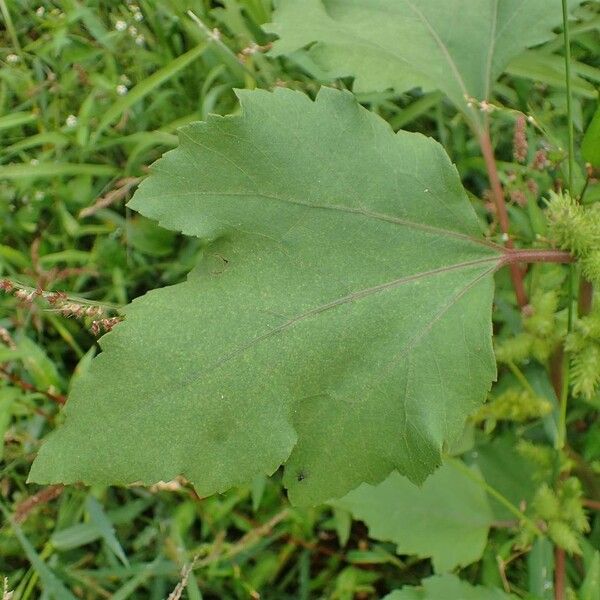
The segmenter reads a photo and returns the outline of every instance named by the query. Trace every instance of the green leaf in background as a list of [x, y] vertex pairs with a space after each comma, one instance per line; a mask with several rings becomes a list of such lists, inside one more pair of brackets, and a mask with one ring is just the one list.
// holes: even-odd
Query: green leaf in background
[[590, 124], [587, 129], [581, 145], [581, 152], [584, 159], [595, 167], [600, 167], [600, 105], [599, 105]]
[[587, 566], [587, 570], [585, 578], [579, 591], [579, 596], [580, 600], [593, 600], [596, 598], [600, 597], [600, 552], [595, 551]]
[[171, 252], [176, 240], [176, 235], [172, 232], [156, 225], [156, 223], [143, 217], [138, 217], [128, 220], [126, 225], [127, 239], [127, 243], [141, 252], [148, 255], [157, 257], [166, 256]]
[[[511, 60], [527, 48], [551, 39], [553, 31], [561, 22], [561, 11], [549, 9], [547, 0], [479, 0], [475, 6], [471, 0], [302, 0], [279, 0], [272, 22], [265, 29], [281, 37], [273, 46], [273, 55], [289, 55], [309, 45], [311, 58], [332, 77], [351, 76], [355, 77], [354, 92], [372, 92], [391, 88], [400, 93], [419, 86], [425, 91], [440, 89], [465, 114], [476, 129], [482, 128], [483, 116], [479, 110], [468, 105], [468, 97], [482, 102], [491, 98], [493, 85]], [[570, 7], [578, 6], [584, 0], [570, 0]]]
[[294, 503], [316, 503], [343, 495], [363, 482], [378, 483], [394, 469], [420, 483], [440, 464], [443, 446], [461, 434], [465, 418], [485, 396], [496, 373], [491, 341], [492, 275], [502, 259], [502, 251], [481, 238], [478, 223], [455, 170], [440, 145], [422, 135], [393, 131], [384, 121], [361, 107], [350, 93], [323, 88], [316, 101], [291, 90], [240, 92], [243, 116], [210, 119], [181, 129], [181, 146], [163, 156], [140, 187], [129, 206], [166, 227], [204, 238], [204, 257], [185, 283], [151, 292], [125, 308], [126, 319], [102, 340], [103, 352], [73, 386], [65, 425], [49, 437], [33, 466], [29, 479], [39, 482], [150, 483], [184, 474], [204, 496], [269, 473], [285, 463], [285, 482]]
[[447, 462], [425, 481], [422, 487], [417, 487], [407, 479], [394, 472], [384, 481], [376, 486], [363, 484], [338, 501], [334, 505], [350, 511], [355, 519], [363, 520], [368, 527], [370, 537], [396, 543], [398, 554], [414, 554], [420, 557], [431, 557], [436, 572], [449, 571], [457, 567], [464, 566], [480, 559], [486, 544], [489, 528], [494, 519], [485, 493], [481, 487], [470, 479], [451, 462]]
[[448, 575], [436, 576], [423, 580], [423, 588], [419, 588], [406, 586], [400, 590], [395, 591], [385, 597], [384, 600], [507, 600], [516, 599], [514, 595], [507, 594], [501, 590], [480, 586], [473, 586], [454, 575], [446, 574]]
[[[467, 453], [464, 458], [467, 463], [476, 465], [483, 475], [486, 482], [499, 492], [515, 506], [530, 505], [539, 484], [535, 478], [537, 469], [535, 464], [517, 452], [516, 447], [518, 441], [513, 435], [507, 434], [496, 438], [492, 441], [478, 445], [475, 449]], [[514, 518], [514, 515], [495, 499], [490, 497], [490, 504], [496, 520], [505, 520]]]
[[536, 599], [543, 600], [552, 600], [555, 598], [554, 581], [553, 577], [554, 571], [554, 545], [550, 539], [546, 537], [539, 537], [534, 540], [527, 558], [528, 590]]

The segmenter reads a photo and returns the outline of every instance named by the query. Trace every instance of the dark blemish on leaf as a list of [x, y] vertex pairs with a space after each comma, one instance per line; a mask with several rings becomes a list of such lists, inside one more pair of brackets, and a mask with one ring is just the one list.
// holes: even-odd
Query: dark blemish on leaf
[[299, 471], [296, 476], [298, 482], [302, 482], [305, 479], [306, 475], [304, 472], [305, 471]]
[[216, 259], [218, 268], [215, 269], [210, 272], [211, 275], [220, 275], [225, 271], [229, 264], [229, 260], [220, 254], [215, 253], [210, 256]]

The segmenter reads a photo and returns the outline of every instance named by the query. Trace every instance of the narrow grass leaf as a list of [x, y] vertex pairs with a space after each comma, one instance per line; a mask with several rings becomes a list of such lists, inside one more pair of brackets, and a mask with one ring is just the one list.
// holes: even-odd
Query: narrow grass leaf
[[95, 525], [108, 547], [126, 567], [130, 565], [121, 545], [116, 537], [113, 525], [110, 521], [97, 500], [93, 496], [89, 495], [86, 501], [86, 508], [91, 522]]
[[0, 503], [0, 509], [9, 523], [27, 558], [38, 575], [43, 585], [44, 592], [49, 593], [54, 600], [78, 600], [63, 584], [53, 571], [49, 569], [29, 541], [18, 524], [14, 522], [10, 513], [4, 504]]
[[207, 43], [201, 43], [184, 54], [178, 57], [145, 79], [129, 91], [126, 95], [121, 97], [111, 106], [107, 109], [94, 133], [93, 139], [96, 140], [102, 131], [105, 129], [125, 111], [146, 96], [163, 83], [174, 76], [203, 53], [207, 47]]
[[26, 112], [15, 112], [0, 117], [0, 130], [19, 126], [24, 125], [33, 121], [37, 118], [34, 113]]
[[84, 175], [109, 176], [115, 175], [118, 171], [116, 167], [105, 165], [92, 164], [58, 163], [47, 162], [36, 164], [12, 164], [0, 166], [0, 180], [5, 179], [18, 179], [48, 177], [52, 178], [61, 176]]

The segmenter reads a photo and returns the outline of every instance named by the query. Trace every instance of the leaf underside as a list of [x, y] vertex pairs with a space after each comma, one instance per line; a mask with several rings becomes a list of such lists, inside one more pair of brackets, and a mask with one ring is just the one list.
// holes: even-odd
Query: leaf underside
[[459, 436], [466, 417], [485, 396], [496, 373], [491, 342], [492, 275], [501, 258], [501, 250], [481, 239], [478, 223], [455, 170], [439, 143], [418, 134], [393, 132], [385, 122], [359, 106], [350, 93], [323, 88], [315, 101], [290, 90], [239, 92], [243, 115], [193, 124], [180, 130], [181, 145], [157, 162], [129, 205], [165, 227], [204, 239], [203, 257], [185, 283], [152, 291], [125, 308], [126, 320], [101, 340], [103, 352], [93, 361], [89, 372], [76, 380], [66, 410], [66, 421], [44, 444], [29, 476], [34, 482], [150, 483], [184, 474], [202, 496], [223, 490], [285, 466], [284, 480], [293, 502], [308, 504], [338, 497], [363, 482], [378, 483], [394, 469], [419, 483], [440, 464], [444, 444]]
[[[545, 42], [553, 36], [553, 29], [561, 23], [561, 11], [550, 8], [546, 0], [374, 0], [279, 0], [273, 20], [265, 29], [279, 36], [271, 52], [275, 55], [289, 55], [311, 44], [310, 57], [331, 78], [350, 76], [355, 77], [354, 92], [382, 91], [389, 88], [401, 92], [419, 87], [425, 91], [437, 89], [445, 93], [455, 106], [464, 112], [475, 127], [479, 128], [484, 124], [481, 113], [467, 105], [467, 98], [490, 100], [492, 87], [512, 59], [529, 47]], [[570, 8], [580, 5], [584, 0], [569, 0]]]

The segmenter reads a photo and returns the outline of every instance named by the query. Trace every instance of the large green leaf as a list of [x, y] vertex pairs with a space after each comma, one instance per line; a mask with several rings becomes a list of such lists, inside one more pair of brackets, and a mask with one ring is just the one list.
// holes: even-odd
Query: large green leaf
[[449, 461], [440, 468], [419, 488], [397, 473], [393, 473], [384, 481], [375, 487], [364, 483], [334, 504], [350, 511], [355, 518], [363, 521], [368, 525], [370, 538], [395, 542], [398, 554], [414, 554], [420, 557], [431, 557], [436, 572], [448, 571], [460, 566], [465, 566], [481, 558], [486, 544], [489, 528], [494, 518], [484, 490]]
[[210, 119], [181, 129], [181, 145], [158, 161], [130, 205], [165, 226], [206, 240], [204, 257], [185, 283], [151, 292], [125, 308], [126, 320], [102, 339], [103, 352], [73, 387], [65, 425], [48, 438], [31, 470], [30, 480], [101, 483], [168, 480], [181, 472], [193, 482], [200, 494], [209, 494], [272, 472], [285, 462], [285, 482], [295, 503], [314, 503], [342, 495], [363, 482], [377, 483], [395, 469], [419, 483], [440, 464], [443, 446], [461, 433], [465, 418], [485, 396], [496, 373], [491, 344], [492, 274], [502, 259], [502, 250], [481, 238], [478, 223], [456, 172], [440, 145], [422, 135], [393, 131], [384, 121], [361, 107], [350, 93], [323, 89], [314, 103], [300, 92], [239, 92], [243, 116]]
[[[561, 24], [562, 16], [559, 2], [552, 5], [546, 0], [279, 0], [272, 23], [264, 28], [280, 37], [273, 47], [273, 55], [291, 54], [311, 44], [310, 55], [317, 65], [332, 77], [351, 76], [355, 77], [354, 90], [368, 92], [392, 88], [400, 93], [419, 86], [424, 90], [440, 89], [465, 114], [476, 128], [481, 128], [483, 117], [479, 109], [468, 106], [467, 99], [487, 100], [491, 98], [493, 85], [511, 60], [527, 48], [545, 42], [553, 36], [553, 28]], [[584, 0], [570, 0], [571, 8]]]
[[467, 582], [460, 580], [457, 576], [448, 574], [447, 575], [435, 576], [424, 580], [422, 589], [410, 586], [405, 586], [401, 590], [397, 590], [386, 596], [383, 600], [509, 600], [517, 598], [498, 589], [485, 587], [483, 586], [473, 586]]

